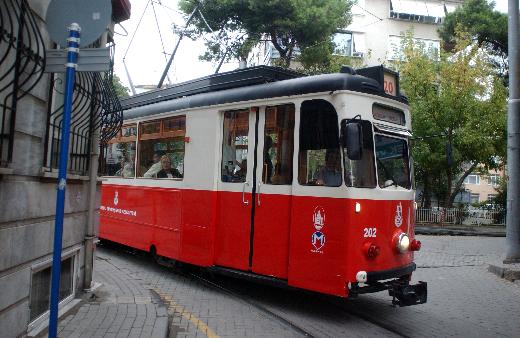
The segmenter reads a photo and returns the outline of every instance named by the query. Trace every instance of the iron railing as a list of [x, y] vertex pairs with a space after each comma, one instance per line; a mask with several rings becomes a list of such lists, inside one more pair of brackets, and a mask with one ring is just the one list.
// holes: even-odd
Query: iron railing
[[457, 225], [455, 224], [466, 225], [505, 225], [506, 218], [506, 214], [505, 210], [500, 210], [480, 208], [467, 208], [463, 209], [455, 208], [446, 208], [438, 207], [440, 208], [421, 209], [417, 209], [415, 213], [415, 222], [418, 224], [450, 224]]
[[[81, 73], [77, 72], [75, 80], [72, 115], [71, 119], [70, 150], [68, 169], [69, 173], [80, 175], [87, 175], [90, 163], [91, 139], [94, 130], [100, 130], [100, 139], [101, 145], [116, 136], [122, 124], [123, 112], [118, 98], [112, 84], [112, 73]], [[59, 88], [63, 81], [62, 77], [54, 75], [52, 80], [51, 93], [52, 100], [49, 101], [49, 110], [44, 160], [44, 171], [56, 171], [59, 163], [59, 152], [61, 137], [61, 130], [63, 126], [63, 94]], [[60, 105], [56, 104], [60, 99]]]
[[14, 133], [17, 110], [19, 100], [30, 92], [41, 79], [45, 65], [45, 48], [41, 33], [34, 15], [26, 0], [1, 0], [0, 5], [0, 167], [5, 167], [12, 161]]

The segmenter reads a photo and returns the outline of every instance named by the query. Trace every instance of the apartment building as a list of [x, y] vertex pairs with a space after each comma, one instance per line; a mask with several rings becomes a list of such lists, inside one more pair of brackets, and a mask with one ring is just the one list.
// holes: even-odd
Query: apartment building
[[[362, 64], [369, 66], [384, 64], [398, 59], [401, 42], [407, 31], [413, 31], [414, 39], [423, 42], [426, 48], [440, 50], [440, 39], [437, 32], [438, 27], [443, 21], [447, 13], [454, 11], [464, 0], [437, 1], [433, 0], [358, 0], [352, 9], [352, 23], [334, 35], [333, 40], [336, 45], [335, 54], [359, 58]], [[270, 42], [266, 42], [251, 52], [249, 65], [271, 64], [273, 60], [279, 58], [279, 54]]]

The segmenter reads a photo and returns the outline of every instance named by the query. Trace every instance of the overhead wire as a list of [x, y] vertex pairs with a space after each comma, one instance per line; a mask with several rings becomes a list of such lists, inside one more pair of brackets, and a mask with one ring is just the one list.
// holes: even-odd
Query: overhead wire
[[[162, 36], [160, 26], [158, 20], [157, 15], [154, 4], [155, 2], [156, 1], [151, 1], [153, 13], [154, 13], [154, 16], [158, 31], [160, 39], [164, 57], [166, 62], [168, 62], [168, 59], [167, 54], [165, 50], [164, 42]], [[168, 83], [171, 84], [171, 80], [168, 74], [167, 75]]]
[[152, 0], [148, 0], [148, 1], [145, 7], [137, 25], [133, 35], [129, 43], [126, 51], [123, 57], [123, 61], [125, 59], [128, 52], [132, 44], [136, 34], [139, 28], [143, 18], [149, 5]]

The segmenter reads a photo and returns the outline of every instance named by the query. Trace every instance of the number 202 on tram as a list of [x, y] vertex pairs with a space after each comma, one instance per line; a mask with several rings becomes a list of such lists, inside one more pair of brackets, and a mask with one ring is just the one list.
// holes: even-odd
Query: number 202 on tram
[[[103, 150], [102, 165], [106, 178], [102, 184], [99, 237], [173, 260], [200, 266], [219, 272], [266, 279], [289, 286], [342, 297], [387, 290], [394, 304], [405, 306], [427, 302], [427, 286], [425, 282], [411, 283], [414, 253], [421, 245], [414, 236], [414, 197], [409, 142], [411, 128], [410, 115], [406, 98], [399, 94], [398, 74], [380, 66], [355, 70], [345, 66], [340, 73], [314, 76], [307, 76], [273, 67], [261, 66], [211, 76], [132, 97], [123, 101], [125, 122], [119, 135], [110, 141]], [[384, 90], [392, 86], [393, 92]]]

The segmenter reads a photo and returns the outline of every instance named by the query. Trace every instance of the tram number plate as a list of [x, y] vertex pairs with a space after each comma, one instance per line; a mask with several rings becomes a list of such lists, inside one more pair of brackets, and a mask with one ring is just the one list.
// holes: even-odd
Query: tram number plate
[[375, 228], [364, 228], [364, 236], [365, 238], [372, 237], [376, 237], [377, 229]]

